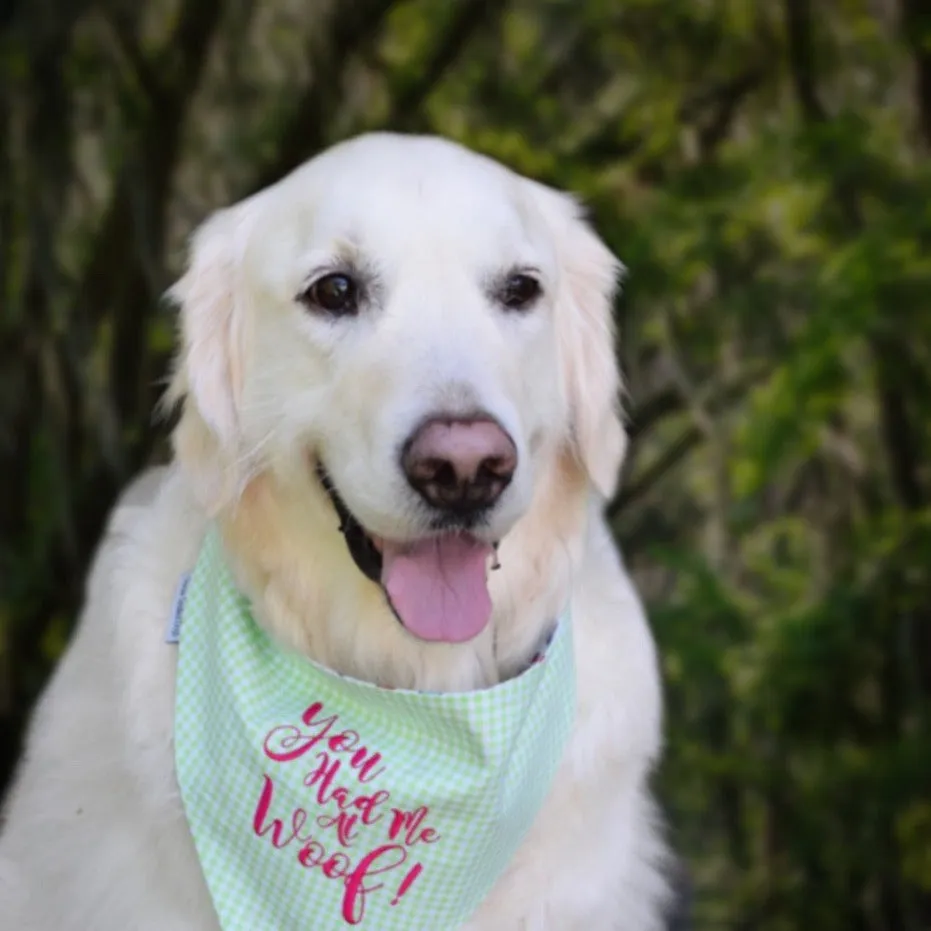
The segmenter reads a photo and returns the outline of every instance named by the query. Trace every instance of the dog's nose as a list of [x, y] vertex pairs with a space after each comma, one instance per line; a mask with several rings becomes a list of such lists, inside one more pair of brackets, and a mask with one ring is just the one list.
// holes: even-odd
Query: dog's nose
[[517, 463], [517, 449], [506, 432], [493, 420], [485, 418], [467, 419], [438, 417], [427, 421], [409, 439], [402, 455], [402, 466], [409, 482], [429, 504], [435, 507], [458, 511], [476, 511], [494, 504], [512, 479]]

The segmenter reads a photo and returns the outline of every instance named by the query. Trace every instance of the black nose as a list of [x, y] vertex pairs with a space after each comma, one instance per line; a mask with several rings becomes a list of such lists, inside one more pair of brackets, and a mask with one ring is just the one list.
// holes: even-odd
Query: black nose
[[506, 432], [493, 420], [487, 418], [469, 419], [439, 417], [427, 421], [409, 439], [402, 455], [402, 466], [410, 484], [431, 506], [454, 511], [477, 511], [491, 506], [496, 502], [512, 479], [517, 463], [516, 447]]

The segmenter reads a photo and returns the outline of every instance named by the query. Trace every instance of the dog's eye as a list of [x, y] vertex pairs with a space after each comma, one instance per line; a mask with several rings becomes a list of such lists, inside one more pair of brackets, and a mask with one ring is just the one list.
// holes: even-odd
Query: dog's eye
[[316, 280], [299, 296], [299, 300], [311, 309], [320, 310], [333, 315], [349, 315], [358, 312], [359, 289], [352, 277], [343, 273], [331, 273]]
[[541, 285], [537, 279], [528, 274], [515, 273], [508, 277], [499, 293], [498, 298], [504, 307], [514, 310], [524, 310], [537, 300], [542, 291]]

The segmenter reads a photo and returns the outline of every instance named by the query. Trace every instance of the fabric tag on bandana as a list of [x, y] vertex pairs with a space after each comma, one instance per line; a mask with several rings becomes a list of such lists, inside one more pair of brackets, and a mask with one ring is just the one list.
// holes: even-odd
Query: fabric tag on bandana
[[507, 867], [546, 798], [571, 730], [576, 707], [571, 624], [562, 617], [540, 661], [501, 685], [466, 693], [431, 693], [386, 689], [339, 675], [275, 644], [253, 619], [248, 602], [236, 589], [215, 530], [208, 535], [181, 604], [182, 622], [175, 716], [175, 762], [185, 813], [223, 931], [345, 931], [355, 926], [372, 931], [456, 931], [470, 918]]
[[170, 617], [164, 641], [169, 644], [179, 644], [181, 624], [187, 590], [191, 577], [191, 573], [185, 573], [181, 578], [177, 587]]

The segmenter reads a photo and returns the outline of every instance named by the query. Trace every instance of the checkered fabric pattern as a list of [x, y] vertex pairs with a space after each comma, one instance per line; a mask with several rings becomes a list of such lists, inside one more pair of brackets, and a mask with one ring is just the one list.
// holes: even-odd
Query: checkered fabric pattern
[[208, 534], [183, 599], [175, 720], [176, 766], [186, 814], [223, 931], [344, 931], [355, 924], [371, 931], [456, 931], [474, 912], [508, 864], [548, 792], [571, 729], [576, 704], [571, 628], [567, 617], [561, 620], [542, 660], [502, 685], [469, 693], [426, 693], [386, 689], [343, 677], [280, 648], [255, 623], [226, 566], [217, 533]]

